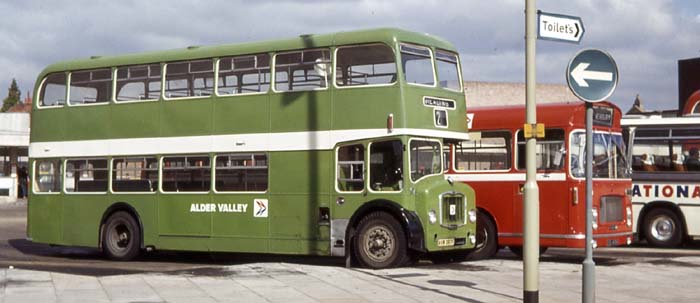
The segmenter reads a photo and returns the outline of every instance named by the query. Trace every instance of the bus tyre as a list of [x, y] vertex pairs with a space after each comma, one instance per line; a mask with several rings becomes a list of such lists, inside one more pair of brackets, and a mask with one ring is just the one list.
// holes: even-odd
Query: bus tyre
[[677, 215], [672, 210], [661, 208], [652, 209], [645, 217], [644, 224], [644, 232], [646, 240], [653, 246], [668, 248], [678, 246], [682, 240], [682, 228]]
[[134, 259], [140, 252], [140, 247], [141, 239], [139, 226], [135, 219], [129, 213], [122, 211], [118, 211], [111, 215], [106, 222], [103, 230], [102, 245], [103, 251], [107, 257], [114, 260], [125, 261]]
[[354, 254], [362, 266], [374, 269], [378, 269], [401, 266], [408, 261], [407, 248], [404, 232], [401, 226], [394, 217], [385, 212], [373, 212], [366, 216], [359, 222], [356, 235], [354, 238]]
[[476, 247], [468, 253], [467, 260], [479, 260], [491, 258], [496, 254], [498, 250], [496, 226], [492, 219], [487, 215], [480, 212], [477, 214], [476, 231]]

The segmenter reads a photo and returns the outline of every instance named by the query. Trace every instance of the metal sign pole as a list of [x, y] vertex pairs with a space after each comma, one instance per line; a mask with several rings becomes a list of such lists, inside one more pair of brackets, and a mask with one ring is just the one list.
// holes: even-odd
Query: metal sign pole
[[535, 63], [537, 31], [536, 6], [536, 0], [526, 0], [526, 125], [530, 126], [531, 134], [526, 140], [526, 181], [524, 185], [523, 226], [524, 235], [523, 240], [523, 273], [524, 285], [523, 302], [530, 303], [537, 303], [539, 298], [539, 194], [536, 179], [536, 130], [536, 80]]
[[586, 102], [586, 173], [586, 195], [585, 199], [586, 213], [586, 232], [585, 239], [586, 243], [585, 250], [586, 255], [582, 265], [583, 275], [582, 298], [582, 303], [591, 303], [595, 302], [595, 265], [592, 254], [593, 248], [592, 223], [593, 222], [592, 207], [593, 184], [592, 180], [593, 148], [594, 144], [593, 137], [592, 123], [594, 110], [592, 102]]

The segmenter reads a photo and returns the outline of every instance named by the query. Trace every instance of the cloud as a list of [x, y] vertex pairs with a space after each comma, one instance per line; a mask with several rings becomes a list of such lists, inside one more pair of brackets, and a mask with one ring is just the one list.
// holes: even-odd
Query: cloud
[[[10, 12], [0, 19], [0, 67], [0, 88], [8, 85], [14, 76], [24, 92], [32, 88], [36, 77], [44, 66], [58, 61], [95, 55], [110, 55], [186, 47], [190, 45], [211, 45], [295, 37], [307, 33], [324, 33], [374, 27], [396, 27], [438, 35], [452, 42], [460, 51], [463, 64], [465, 79], [477, 81], [524, 81], [524, 2], [520, 0], [483, 1], [479, 0], [370, 0], [238, 1], [212, 0], [205, 3], [194, 1], [136, 1], [59, 0], [53, 1], [26, 0], [0, 2], [0, 11]], [[614, 56], [620, 67], [620, 85], [612, 98], [624, 109], [628, 108], [637, 93], [641, 94], [648, 108], [663, 109], [676, 107], [676, 59], [698, 56], [700, 14], [688, 14], [689, 8], [677, 9], [670, 0], [638, 0], [620, 1], [598, 0], [573, 0], [569, 1], [538, 1], [539, 9], [549, 12], [581, 16], [587, 31], [580, 45], [542, 41], [538, 41], [537, 58], [537, 76], [539, 82], [565, 84], [564, 71], [569, 59], [581, 48], [603, 48]]]

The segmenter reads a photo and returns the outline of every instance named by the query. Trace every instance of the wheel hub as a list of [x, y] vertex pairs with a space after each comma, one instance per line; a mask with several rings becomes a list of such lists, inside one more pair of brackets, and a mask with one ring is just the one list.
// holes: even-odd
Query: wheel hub
[[383, 227], [376, 227], [367, 234], [364, 249], [368, 256], [376, 261], [380, 262], [385, 260], [391, 256], [393, 252], [394, 248], [393, 237], [390, 231]]
[[659, 217], [654, 219], [651, 225], [651, 233], [654, 238], [661, 241], [666, 241], [670, 239], [673, 235], [675, 231], [675, 225], [673, 221], [669, 218], [665, 217]]

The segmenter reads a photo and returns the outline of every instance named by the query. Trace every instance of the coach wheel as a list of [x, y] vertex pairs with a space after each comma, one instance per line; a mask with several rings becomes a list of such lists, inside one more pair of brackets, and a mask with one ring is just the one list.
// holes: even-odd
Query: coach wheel
[[135, 219], [127, 212], [120, 211], [111, 215], [107, 220], [104, 226], [104, 232], [102, 240], [102, 244], [103, 250], [107, 257], [114, 260], [126, 261], [134, 259], [140, 252], [140, 245], [141, 239], [139, 226]]
[[357, 234], [354, 238], [354, 252], [357, 258], [363, 266], [376, 269], [399, 266], [408, 261], [407, 252], [406, 241], [402, 227], [392, 216], [384, 212], [374, 212], [363, 218], [358, 225]]
[[678, 246], [682, 242], [681, 225], [677, 215], [673, 211], [662, 208], [657, 208], [650, 211], [645, 218], [644, 222], [645, 234], [647, 241], [653, 246], [666, 248]]
[[477, 214], [476, 231], [476, 246], [472, 251], [468, 253], [467, 260], [478, 260], [491, 258], [495, 255], [498, 249], [497, 238], [497, 233], [495, 224], [491, 218], [487, 215], [480, 212]]

